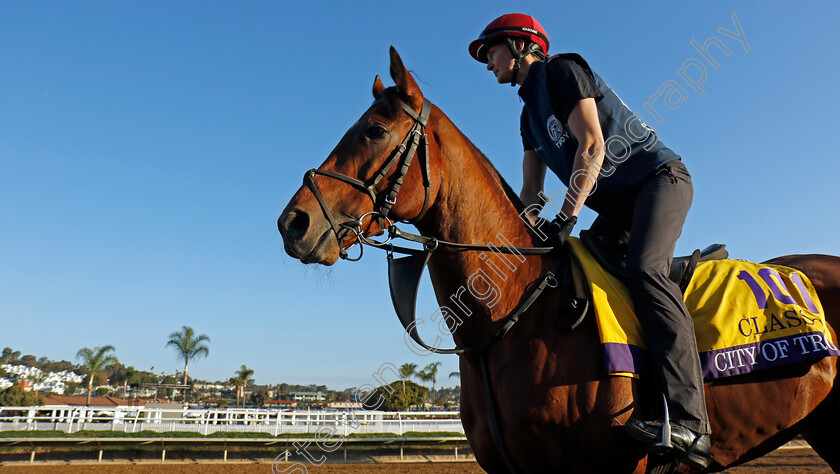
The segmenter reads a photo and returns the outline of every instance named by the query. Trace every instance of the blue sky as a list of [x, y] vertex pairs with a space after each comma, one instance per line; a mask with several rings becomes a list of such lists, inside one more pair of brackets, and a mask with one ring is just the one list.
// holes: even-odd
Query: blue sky
[[[72, 359], [80, 347], [113, 344], [121, 360], [140, 369], [171, 372], [182, 367], [165, 345], [168, 334], [186, 324], [211, 337], [210, 356], [191, 365], [191, 376], [227, 380], [242, 363], [254, 369], [257, 383], [316, 383], [339, 389], [366, 384], [381, 364], [444, 362], [438, 384], [455, 385], [446, 375], [457, 369], [456, 356], [416, 356], [406, 348], [388, 297], [384, 256], [371, 252], [359, 263], [342, 262], [328, 269], [306, 267], [286, 256], [274, 222], [300, 183], [304, 171], [321, 163], [346, 130], [369, 105], [374, 75], [388, 76], [388, 45], [394, 45], [426, 94], [482, 149], [516, 190], [521, 186], [521, 146], [517, 124], [521, 105], [512, 87], [497, 85], [491, 74], [467, 55], [466, 46], [494, 17], [511, 11], [510, 2], [424, 2], [420, 9], [407, 2], [0, 2], [0, 346], [55, 359]], [[728, 244], [732, 257], [758, 261], [789, 253], [838, 253], [836, 115], [840, 107], [836, 2], [732, 2], [650, 3], [523, 1], [514, 10], [536, 16], [552, 38], [550, 52], [578, 52], [687, 164], [695, 183], [694, 203], [678, 247], [680, 254], [716, 241]], [[715, 35], [733, 52], [728, 57], [713, 49], [719, 68], [708, 66], [702, 98], [676, 73], [686, 60], [702, 58], [689, 43]], [[661, 108], [662, 124], [646, 113], [642, 105], [669, 79], [681, 85], [689, 95], [677, 109]], [[732, 14], [736, 13], [750, 48], [717, 32], [718, 28], [734, 30]], [[428, 284], [421, 291], [418, 315], [431, 314], [435, 305]], [[578, 228], [585, 228], [595, 216], [585, 211]]]

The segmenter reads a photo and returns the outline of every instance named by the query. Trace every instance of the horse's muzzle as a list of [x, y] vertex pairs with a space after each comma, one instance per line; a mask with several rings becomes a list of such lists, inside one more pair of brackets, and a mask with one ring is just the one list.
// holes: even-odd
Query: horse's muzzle
[[299, 208], [287, 208], [278, 219], [277, 225], [284, 242], [284, 249], [288, 255], [306, 264], [311, 263], [320, 263], [326, 265], [333, 265], [338, 260], [338, 245], [331, 228], [327, 225], [319, 226], [314, 223], [307, 212]]

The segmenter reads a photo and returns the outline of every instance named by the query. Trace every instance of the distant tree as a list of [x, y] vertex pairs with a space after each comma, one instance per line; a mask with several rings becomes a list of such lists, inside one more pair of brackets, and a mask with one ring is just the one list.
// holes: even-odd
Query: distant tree
[[411, 405], [421, 405], [429, 389], [410, 381], [405, 381], [405, 392], [400, 391], [400, 382], [396, 381], [386, 386], [381, 386], [364, 398], [363, 408], [369, 410], [400, 411], [407, 411]]
[[261, 388], [261, 389], [254, 391], [251, 396], [251, 401], [255, 406], [262, 407], [266, 404], [265, 403], [269, 398], [269, 391], [265, 388]]
[[238, 404], [241, 396], [242, 402], [243, 408], [245, 403], [245, 398], [244, 396], [247, 385], [254, 382], [250, 377], [253, 375], [254, 371], [248, 368], [243, 364], [240, 369], [235, 372], [235, 376], [230, 380], [237, 387], [237, 402]]
[[26, 366], [31, 367], [35, 367], [37, 364], [37, 360], [35, 356], [30, 354], [28, 354], [21, 357], [20, 358], [19, 363]]
[[449, 378], [457, 377], [460, 378], [460, 372], [458, 371], [454, 371], [449, 374]]
[[89, 406], [93, 389], [93, 382], [95, 374], [104, 369], [118, 364], [119, 363], [116, 357], [113, 353], [115, 350], [111, 344], [104, 346], [98, 346], [91, 349], [86, 347], [79, 350], [77, 354], [76, 358], [82, 360], [82, 365], [88, 375], [87, 405]]
[[336, 401], [341, 402], [346, 402], [351, 400], [353, 392], [353, 389], [345, 389], [345, 390], [337, 392], [336, 393]]
[[10, 387], [0, 392], [0, 406], [25, 406], [44, 405], [44, 399], [36, 394], [25, 390], [20, 387]]
[[226, 408], [228, 405], [228, 401], [226, 400], [219, 400], [218, 404], [218, 408]]
[[[423, 369], [415, 373], [414, 377], [420, 381], [425, 387], [425, 384], [431, 381], [431, 375]], [[429, 391], [427, 387], [427, 392]]]
[[9, 347], [5, 347], [2, 352], [2, 356], [0, 359], [4, 363], [13, 364], [19, 361], [20, 355], [21, 355], [20, 351], [14, 351]]
[[46, 371], [51, 372], [63, 372], [61, 371], [73, 372], [76, 368], [73, 364], [67, 361], [61, 360], [63, 361], [48, 361], [43, 364], [39, 362], [39, 368]]
[[443, 364], [440, 362], [434, 362], [426, 366], [423, 370], [427, 375], [427, 381], [432, 381], [432, 400], [434, 400], [436, 377], [439, 367]]
[[97, 396], [104, 396], [108, 394], [111, 390], [109, 387], [97, 387], [96, 392]]
[[66, 382], [65, 385], [64, 393], [63, 394], [68, 396], [73, 394], [80, 384], [79, 383], [71, 382]]
[[416, 372], [417, 364], [411, 363], [405, 363], [399, 368], [399, 372], [402, 379], [402, 385], [404, 394], [405, 392], [405, 381], [411, 378]]
[[424, 369], [419, 371], [415, 372], [414, 377], [424, 384], [430, 381], [430, 374]]
[[209, 349], [205, 343], [210, 341], [209, 337], [204, 334], [196, 336], [194, 330], [188, 326], [182, 326], [181, 331], [177, 331], [170, 334], [169, 339], [166, 345], [171, 346], [176, 350], [178, 358], [184, 360], [185, 366], [184, 365], [183, 384], [186, 385], [188, 378], [188, 365], [191, 360], [209, 355]]
[[122, 384], [123, 386], [122, 393], [123, 391], [123, 397], [127, 397], [127, 389], [129, 384], [134, 385], [137, 383], [139, 372], [132, 366], [122, 366], [117, 369], [109, 381], [115, 384]]

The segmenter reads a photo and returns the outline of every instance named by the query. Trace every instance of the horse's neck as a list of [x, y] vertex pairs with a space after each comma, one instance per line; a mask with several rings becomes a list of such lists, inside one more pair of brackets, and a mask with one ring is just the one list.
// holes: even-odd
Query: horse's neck
[[[441, 143], [441, 188], [436, 197], [436, 203], [417, 228], [425, 235], [454, 242], [494, 246], [502, 251], [507, 246], [534, 246], [535, 242], [519, 215], [518, 210], [506, 195], [501, 179], [481, 152], [453, 126], [446, 143]], [[537, 279], [543, 270], [543, 258], [536, 256], [525, 257], [494, 251], [454, 251], [443, 249], [436, 252], [430, 262], [430, 272], [441, 311], [451, 325], [454, 320], [462, 322], [453, 336], [461, 346], [482, 343], [494, 329], [494, 323], [511, 313], [519, 302], [527, 285]]]

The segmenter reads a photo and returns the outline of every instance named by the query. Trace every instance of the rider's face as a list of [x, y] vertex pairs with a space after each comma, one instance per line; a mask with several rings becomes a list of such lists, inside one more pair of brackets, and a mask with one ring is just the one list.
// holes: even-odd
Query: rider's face
[[514, 66], [514, 59], [506, 43], [497, 43], [489, 48], [487, 54], [487, 69], [493, 72], [499, 84], [512, 82], [512, 73]]

